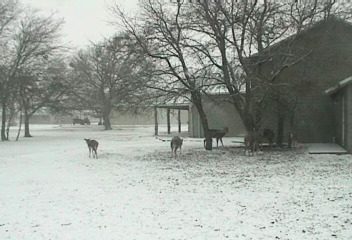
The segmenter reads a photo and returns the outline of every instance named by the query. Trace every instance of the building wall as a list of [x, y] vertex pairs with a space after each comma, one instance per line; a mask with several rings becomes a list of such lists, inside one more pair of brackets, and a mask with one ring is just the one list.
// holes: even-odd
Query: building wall
[[[227, 95], [216, 95], [212, 96], [206, 96], [202, 97], [203, 105], [208, 120], [209, 128], [214, 129], [222, 129], [225, 127], [229, 127], [229, 133], [225, 136], [243, 136], [246, 132], [239, 115], [232, 104], [227, 101]], [[202, 125], [200, 121], [199, 115], [194, 105], [192, 105], [190, 112], [190, 130], [189, 137], [204, 137], [204, 133]]]
[[[336, 126], [337, 123], [334, 114], [334, 104], [329, 97], [322, 94], [326, 89], [334, 85], [338, 82], [352, 75], [352, 25], [333, 18], [331, 21], [314, 27], [298, 37], [293, 46], [292, 52], [299, 54], [311, 52], [304, 60], [297, 64], [286, 69], [277, 80], [278, 83], [283, 82], [287, 82], [293, 85], [293, 89], [299, 98], [299, 104], [295, 113], [294, 129], [297, 133], [298, 142], [331, 142], [338, 134]], [[279, 68], [282, 64], [283, 60], [278, 57], [269, 64], [267, 68], [264, 65], [264, 74], [270, 74], [273, 66]], [[280, 53], [285, 52], [285, 44], [272, 51]]]
[[351, 103], [352, 97], [352, 86], [350, 85], [340, 90], [336, 96], [334, 100], [335, 104], [335, 115], [337, 120], [336, 129], [337, 133], [337, 137], [336, 142], [342, 146], [352, 154], [352, 101]]
[[297, 108], [295, 113], [294, 124], [294, 128], [296, 132], [297, 136], [299, 142], [311, 142], [326, 143], [333, 142], [337, 135], [336, 127], [337, 121], [334, 115], [334, 103], [330, 100], [328, 96], [321, 95], [302, 99], [301, 104]]
[[342, 99], [345, 97], [344, 90], [341, 90], [340, 94], [337, 95], [332, 99], [334, 103], [334, 114], [336, 122], [336, 128], [335, 126], [336, 132], [336, 143], [337, 143], [342, 146], [345, 146], [343, 139], [343, 135], [342, 130], [343, 130], [342, 123], [343, 125], [343, 120], [342, 120], [344, 115], [342, 113], [343, 110], [342, 105]]
[[346, 87], [344, 97], [345, 95], [345, 110], [346, 134], [346, 138], [345, 147], [351, 154], [352, 152], [352, 101], [352, 85], [350, 85]]

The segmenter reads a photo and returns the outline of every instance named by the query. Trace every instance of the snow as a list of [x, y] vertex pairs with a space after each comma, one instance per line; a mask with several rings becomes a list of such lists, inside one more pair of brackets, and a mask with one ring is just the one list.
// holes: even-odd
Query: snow
[[310, 145], [309, 143], [308, 152], [311, 154], [320, 154], [325, 153], [325, 154], [329, 153], [340, 154], [344, 154], [348, 151], [336, 143], [311, 143]]
[[[17, 142], [0, 142], [0, 239], [274, 239], [352, 239], [352, 170], [352, 155], [309, 155], [305, 146], [289, 151], [264, 151], [251, 157], [245, 156], [242, 148], [235, 147], [230, 138], [224, 140], [225, 147], [216, 148], [212, 151], [202, 150], [203, 142], [185, 138], [181, 153], [175, 158], [171, 157], [170, 142], [157, 140], [153, 135], [153, 126], [115, 126], [113, 131], [103, 131], [100, 126], [40, 125], [31, 127], [33, 138], [22, 138]], [[98, 159], [88, 158], [88, 149], [83, 138], [93, 138], [99, 141]]]

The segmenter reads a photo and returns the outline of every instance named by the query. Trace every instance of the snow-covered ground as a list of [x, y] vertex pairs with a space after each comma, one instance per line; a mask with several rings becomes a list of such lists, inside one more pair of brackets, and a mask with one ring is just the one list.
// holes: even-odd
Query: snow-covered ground
[[[33, 138], [27, 139], [21, 138], [19, 142], [0, 142], [0, 239], [167, 239], [328, 239], [352, 239], [352, 157], [348, 155], [309, 155], [304, 146], [295, 151], [277, 152], [263, 152], [251, 157], [243, 156], [243, 149], [233, 147], [229, 139], [224, 141], [225, 148], [220, 147], [211, 151], [203, 150], [201, 141], [185, 139], [182, 154], [171, 159], [170, 142], [157, 140], [153, 135], [153, 127], [116, 127], [111, 131], [102, 131], [100, 126], [43, 126], [32, 126]], [[83, 138], [93, 138], [99, 141], [98, 159], [89, 158], [87, 148]]]

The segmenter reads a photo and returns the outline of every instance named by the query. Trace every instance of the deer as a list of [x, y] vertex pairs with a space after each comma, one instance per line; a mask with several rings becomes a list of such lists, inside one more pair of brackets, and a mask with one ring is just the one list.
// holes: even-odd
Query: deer
[[261, 143], [261, 136], [258, 132], [254, 131], [253, 132], [249, 132], [244, 138], [244, 140], [245, 150], [244, 155], [246, 155], [247, 150], [248, 152], [249, 157], [251, 155], [250, 153], [251, 151], [253, 156], [255, 151], [256, 152], [258, 149]]
[[297, 144], [297, 137], [295, 133], [293, 132], [289, 132], [288, 137], [288, 148], [296, 148]]
[[269, 143], [269, 147], [272, 147], [274, 140], [275, 135], [274, 132], [270, 129], [267, 128], [263, 129], [263, 131], [262, 138], [266, 138], [267, 139]]
[[[218, 144], [219, 140], [221, 141], [223, 148], [224, 146], [222, 139], [227, 133], [228, 133], [229, 129], [228, 127], [224, 127], [223, 130], [215, 129], [209, 129], [209, 134], [211, 138], [216, 138], [217, 146], [218, 148]], [[206, 139], [204, 139], [204, 148], [206, 144]]]
[[181, 152], [181, 150], [183, 143], [183, 139], [179, 138], [181, 137], [175, 136], [174, 136], [171, 141], [171, 156], [175, 155], [176, 158], [177, 154], [177, 152], [176, 154], [178, 148], [179, 148]]
[[89, 157], [91, 157], [91, 153], [93, 153], [93, 157], [94, 159], [94, 155], [97, 160], [98, 158], [97, 153], [98, 145], [99, 145], [98, 141], [91, 139], [84, 139], [86, 142], [88, 146], [89, 152]]

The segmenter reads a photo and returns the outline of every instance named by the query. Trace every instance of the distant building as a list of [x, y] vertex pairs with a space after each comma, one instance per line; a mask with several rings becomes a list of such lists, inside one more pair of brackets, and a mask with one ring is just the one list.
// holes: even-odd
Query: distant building
[[[155, 119], [153, 107], [145, 108], [137, 112], [115, 111], [112, 112], [111, 117], [111, 124], [114, 125], [152, 125], [155, 123]], [[167, 113], [165, 109], [158, 109], [158, 116], [159, 124], [163, 125], [167, 125]], [[171, 110], [170, 115], [170, 123], [174, 125], [178, 123], [178, 115], [177, 117], [178, 112], [175, 110]], [[188, 119], [188, 112], [182, 111], [181, 115], [181, 119], [182, 123], [187, 123]]]

